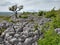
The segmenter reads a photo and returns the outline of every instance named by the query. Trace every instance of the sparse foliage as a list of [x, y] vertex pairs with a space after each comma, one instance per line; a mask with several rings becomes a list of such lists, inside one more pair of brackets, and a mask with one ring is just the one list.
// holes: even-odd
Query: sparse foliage
[[17, 17], [17, 12], [21, 10], [22, 8], [23, 10], [23, 5], [17, 6], [18, 5], [14, 5], [10, 7], [9, 6], [9, 10], [14, 12], [15, 14], [16, 19]]
[[39, 11], [38, 14], [38, 16], [43, 16], [44, 14], [44, 12], [43, 11]]

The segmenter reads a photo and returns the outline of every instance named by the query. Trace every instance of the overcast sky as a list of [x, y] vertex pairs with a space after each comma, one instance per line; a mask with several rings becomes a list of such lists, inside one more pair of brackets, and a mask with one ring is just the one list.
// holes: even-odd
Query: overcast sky
[[22, 5], [24, 6], [23, 10], [20, 11], [32, 11], [45, 10], [50, 10], [54, 7], [56, 8], [54, 9], [59, 9], [60, 7], [60, 0], [0, 0], [0, 12], [9, 11], [8, 8], [9, 7], [15, 4]]

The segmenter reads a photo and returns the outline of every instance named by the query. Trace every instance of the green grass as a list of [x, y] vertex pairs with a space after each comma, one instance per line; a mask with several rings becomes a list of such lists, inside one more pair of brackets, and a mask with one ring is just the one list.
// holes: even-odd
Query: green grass
[[[10, 17], [4, 16], [0, 16], [0, 22], [5, 21], [3, 20], [9, 21], [10, 19]], [[5, 29], [3, 28], [4, 29], [0, 29], [0, 35], [3, 31], [4, 32]]]
[[20, 15], [22, 16], [18, 16], [21, 18], [28, 18], [28, 15]]
[[10, 17], [6, 16], [0, 16], [0, 22], [2, 22], [4, 20], [9, 21]]
[[52, 30], [49, 30], [44, 33], [44, 38], [39, 40], [38, 41], [38, 45], [59, 45], [60, 43], [60, 36], [57, 34], [55, 34], [57, 33]]
[[[44, 15], [45, 17], [50, 18], [53, 20], [51, 22], [47, 22], [42, 28], [42, 31], [44, 35], [44, 38], [38, 40], [38, 45], [60, 45], [60, 35], [55, 32], [54, 29], [56, 28], [60, 28], [60, 10], [53, 10], [46, 12], [46, 15]], [[44, 28], [48, 28], [48, 29], [44, 29]], [[49, 28], [48, 27], [49, 25]]]

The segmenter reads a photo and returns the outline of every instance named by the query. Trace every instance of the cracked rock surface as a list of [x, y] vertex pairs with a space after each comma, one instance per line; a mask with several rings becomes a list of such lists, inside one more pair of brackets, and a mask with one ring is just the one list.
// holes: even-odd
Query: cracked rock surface
[[[34, 22], [28, 22], [28, 20], [24, 19], [26, 20], [22, 19], [20, 20], [19, 18], [19, 22], [14, 23], [10, 23], [5, 21], [2, 23], [0, 23], [0, 27], [1, 29], [3, 28], [7, 29], [1, 34], [0, 39], [0, 45], [38, 45], [37, 42], [37, 41], [40, 37], [41, 36], [41, 32], [39, 26], [40, 26], [49, 21], [51, 20], [46, 18], [41, 18], [43, 19], [33, 17]], [[37, 22], [38, 26], [36, 30], [35, 28], [36, 27], [34, 27]]]

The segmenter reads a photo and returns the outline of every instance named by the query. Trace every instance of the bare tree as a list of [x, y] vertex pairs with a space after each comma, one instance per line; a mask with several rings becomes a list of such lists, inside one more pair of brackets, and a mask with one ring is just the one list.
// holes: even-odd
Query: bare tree
[[14, 5], [10, 7], [9, 6], [9, 10], [14, 12], [15, 14], [16, 19], [17, 17], [17, 12], [21, 10], [22, 8], [23, 10], [23, 5], [17, 6], [18, 5]]

